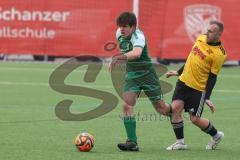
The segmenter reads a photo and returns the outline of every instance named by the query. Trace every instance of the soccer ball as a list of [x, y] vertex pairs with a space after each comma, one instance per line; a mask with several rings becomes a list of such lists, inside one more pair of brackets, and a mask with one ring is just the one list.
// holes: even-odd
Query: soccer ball
[[94, 137], [90, 134], [86, 132], [85, 132], [78, 134], [75, 140], [75, 145], [79, 151], [86, 152], [90, 151], [93, 148], [94, 144]]

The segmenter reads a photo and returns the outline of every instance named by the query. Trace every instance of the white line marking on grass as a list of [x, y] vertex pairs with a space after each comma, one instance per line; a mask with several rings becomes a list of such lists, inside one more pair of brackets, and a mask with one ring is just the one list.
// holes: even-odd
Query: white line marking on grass
[[[37, 82], [2, 82], [4, 81], [0, 82], [0, 85], [19, 85], [34, 86], [49, 86], [49, 83]], [[240, 93], [240, 90], [233, 90], [217, 89], [212, 90], [215, 92], [230, 93]], [[89, 87], [93, 87], [101, 88], [106, 89], [112, 89], [114, 88], [113, 85], [107, 85], [109, 86], [103, 85], [97, 85], [89, 84]], [[83, 86], [83, 84], [73, 83], [68, 83], [70, 84], [65, 84], [67, 85], [82, 86]], [[84, 87], [87, 87], [86, 84], [84, 84]]]
[[[38, 82], [34, 83], [36, 82], [2, 82], [4, 81], [0, 82], [0, 85], [18, 85], [22, 86], [20, 85], [29, 86], [49, 86], [49, 83]], [[108, 85], [110, 86], [100, 85], [95, 85], [89, 84], [89, 86], [86, 86], [86, 84], [74, 83], [66, 83], [65, 85], [81, 86], [82, 87], [92, 87], [105, 88], [110, 89], [108, 88], [113, 88], [113, 86], [112, 86]]]
[[[21, 71], [19, 70], [24, 71], [54, 71], [57, 67], [58, 66], [51, 68], [36, 68], [32, 67], [34, 68], [28, 67], [0, 67], [0, 72], [1, 70], [4, 71]], [[240, 75], [232, 74], [220, 74], [219, 77], [228, 78], [240, 78]], [[81, 66], [80, 68], [78, 68], [77, 72], [84, 73], [86, 72], [86, 68], [82, 68], [81, 70]], [[109, 71], [106, 69], [103, 69], [100, 71], [105, 73]], [[164, 76], [160, 77], [163, 78], [163, 77]]]
[[21, 67], [17, 68], [19, 67], [0, 67], [0, 70], [9, 71], [20, 71], [18, 70], [27, 71], [52, 71], [55, 69], [51, 68], [53, 69], [45, 68], [35, 68], [25, 67], [27, 68], [23, 67], [25, 68]]
[[240, 93], [240, 90], [231, 90], [217, 89], [212, 90], [215, 92], [229, 93]]
[[224, 75], [219, 75], [219, 77], [233, 78], [240, 78], [240, 75], [236, 75], [228, 74], [222, 74]]
[[19, 85], [34, 86], [47, 86], [50, 84], [46, 83], [42, 83], [38, 82], [40, 83], [25, 82], [0, 82], [0, 85]]
[[[29, 67], [24, 68], [10, 67], [0, 67], [0, 71], [40, 71], [45, 72], [45, 71], [49, 72], [53, 72], [56, 68], [29, 68], [31, 67], [27, 68]], [[86, 68], [80, 68], [82, 67], [78, 68], [72, 71], [79, 73], [86, 73], [87, 69], [86, 71]], [[103, 69], [99, 72], [108, 73], [110, 72], [106, 69]]]

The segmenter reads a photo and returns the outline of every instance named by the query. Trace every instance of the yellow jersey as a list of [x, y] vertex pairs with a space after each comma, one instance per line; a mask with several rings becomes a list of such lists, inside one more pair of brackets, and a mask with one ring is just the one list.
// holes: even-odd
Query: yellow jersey
[[208, 77], [210, 72], [217, 75], [219, 72], [226, 58], [226, 54], [225, 50], [221, 44], [215, 46], [207, 44], [206, 37], [206, 35], [200, 35], [197, 39], [193, 47], [192, 48], [185, 64], [184, 69], [182, 73], [179, 78], [181, 81], [185, 83], [188, 87], [201, 91], [205, 91], [205, 88], [207, 83]]

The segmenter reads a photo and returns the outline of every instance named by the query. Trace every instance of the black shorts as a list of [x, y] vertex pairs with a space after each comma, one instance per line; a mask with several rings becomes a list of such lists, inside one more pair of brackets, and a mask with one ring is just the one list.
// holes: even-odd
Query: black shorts
[[196, 116], [201, 117], [202, 114], [205, 101], [205, 92], [199, 91], [189, 87], [185, 85], [185, 83], [179, 80], [178, 80], [176, 84], [175, 90], [172, 98], [172, 102], [174, 100], [180, 100], [184, 101], [184, 107], [185, 111], [191, 113], [189, 114], [194, 115]]

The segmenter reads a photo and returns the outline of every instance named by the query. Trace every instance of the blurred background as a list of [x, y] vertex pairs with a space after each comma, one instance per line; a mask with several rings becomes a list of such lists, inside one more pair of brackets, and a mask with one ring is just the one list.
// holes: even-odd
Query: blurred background
[[[239, 138], [240, 128], [236, 126], [239, 124], [240, 70], [239, 62], [240, 58], [240, 24], [239, 20], [240, 10], [239, 0], [0, 0], [0, 114], [0, 160], [54, 160], [80, 159], [95, 160], [117, 159], [127, 160], [151, 159], [172, 160], [181, 159], [188, 160], [197, 159], [202, 160], [203, 155], [212, 160], [239, 160], [240, 136]], [[116, 42], [116, 27], [115, 19], [122, 11], [132, 11], [137, 15], [139, 28], [143, 30], [146, 37], [151, 56], [159, 69], [160, 76], [162, 89], [166, 86], [172, 90], [164, 94], [165, 101], [170, 103], [177, 77], [169, 79], [165, 78], [164, 73], [169, 70], [178, 70], [183, 63], [175, 64], [171, 62], [184, 62], [187, 57], [196, 38], [200, 34], [205, 32], [209, 22], [213, 20], [222, 20], [225, 25], [224, 33], [221, 39], [228, 55], [227, 65], [232, 67], [224, 67], [220, 74], [211, 99], [216, 106], [216, 111], [213, 115], [207, 107], [204, 112], [204, 116], [213, 121], [217, 128], [224, 132], [226, 136], [219, 149], [212, 152], [205, 152], [205, 145], [210, 139], [194, 127], [189, 120], [189, 116], [185, 114], [185, 126], [186, 140], [190, 149], [185, 152], [166, 152], [165, 148], [175, 141], [175, 137], [168, 119], [158, 118], [148, 98], [140, 98], [136, 108], [139, 142], [142, 152], [136, 154], [120, 152], [116, 147], [117, 143], [125, 141], [125, 133], [121, 117], [122, 110], [119, 83], [121, 79], [110, 74], [106, 65], [114, 54], [119, 53]], [[96, 90], [93, 96], [84, 96], [84, 94], [74, 94], [52, 90], [50, 82], [50, 78], [56, 70], [68, 61], [69, 57], [82, 56], [82, 60], [94, 57], [103, 61], [103, 66], [100, 71], [96, 68], [95, 72], [89, 72], [97, 79], [93, 81], [86, 81], [87, 65], [76, 68], [65, 78], [64, 85], [72, 86], [79, 90], [83, 87]], [[119, 100], [118, 106], [110, 112], [95, 119], [87, 121], [66, 121], [59, 119], [56, 113], [56, 105], [63, 100], [72, 100], [70, 111], [77, 114], [87, 112], [97, 108], [103, 101], [93, 97], [99, 97], [99, 90], [111, 99], [110, 93]], [[73, 142], [76, 136], [85, 130], [90, 133], [96, 138], [94, 149], [89, 153], [81, 153], [77, 151]], [[67, 71], [63, 69], [63, 74], [58, 74], [64, 77]], [[61, 78], [55, 78], [57, 85]], [[156, 115], [157, 118], [152, 120], [152, 115]], [[167, 64], [172, 63], [167, 66], [158, 63]]]

